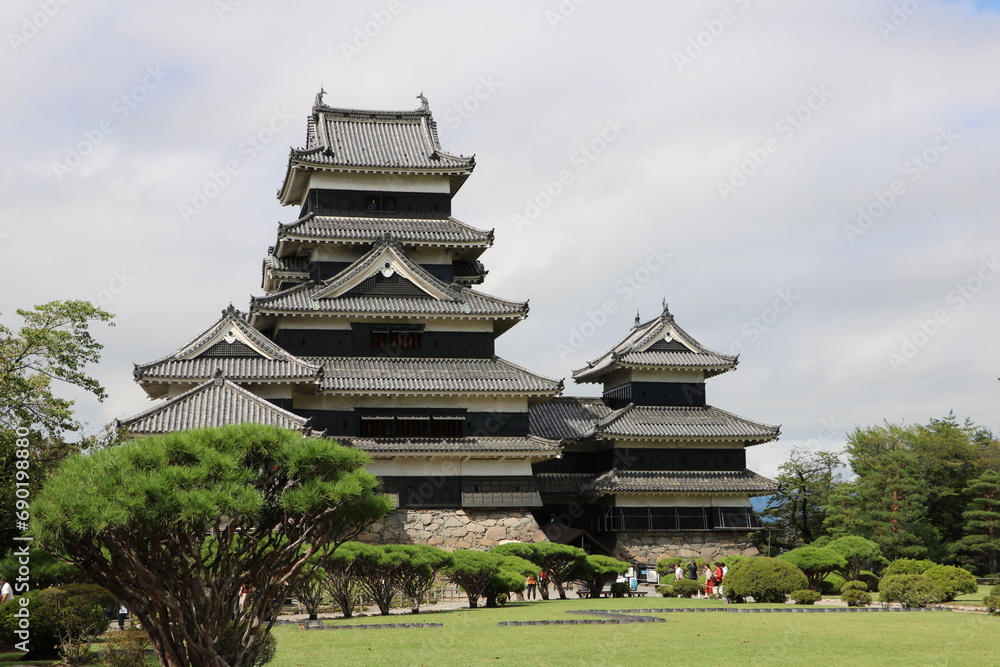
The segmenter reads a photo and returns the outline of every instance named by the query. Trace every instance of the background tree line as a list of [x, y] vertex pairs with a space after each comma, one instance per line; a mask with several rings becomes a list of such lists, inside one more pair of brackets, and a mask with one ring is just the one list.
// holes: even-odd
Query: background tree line
[[877, 543], [886, 559], [915, 558], [965, 566], [981, 573], [996, 572], [1000, 538], [1000, 441], [988, 430], [950, 414], [943, 419], [932, 419], [924, 425], [891, 424], [855, 428], [849, 435], [844, 453], [795, 449], [779, 470], [780, 491], [771, 497], [761, 516], [770, 529], [752, 535], [761, 552], [775, 554], [808, 544], [851, 535], [861, 535]]

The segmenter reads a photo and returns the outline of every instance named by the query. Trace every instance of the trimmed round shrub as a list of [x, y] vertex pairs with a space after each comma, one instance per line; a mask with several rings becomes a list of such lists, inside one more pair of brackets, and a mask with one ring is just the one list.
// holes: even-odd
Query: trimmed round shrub
[[991, 595], [984, 597], [983, 603], [989, 614], [994, 615], [1000, 614], [1000, 595]]
[[868, 584], [863, 581], [850, 581], [844, 583], [841, 587], [841, 592], [843, 593], [854, 590], [866, 592], [870, 590], [869, 589]]
[[610, 590], [612, 597], [617, 598], [621, 598], [625, 596], [629, 589], [629, 584], [624, 582], [615, 582], [610, 585]]
[[656, 592], [664, 597], [675, 597], [676, 595], [673, 585], [658, 585], [655, 589]]
[[674, 582], [673, 586], [674, 594], [680, 598], [687, 598], [698, 593], [702, 588], [696, 581], [688, 579], [683, 579]]
[[1000, 585], [991, 588], [989, 595], [994, 596], [1000, 596]]
[[924, 574], [930, 568], [935, 566], [934, 561], [903, 558], [891, 562], [884, 570], [883, 576], [908, 574]]
[[813, 605], [822, 598], [822, 594], [816, 591], [808, 589], [793, 591], [790, 595], [791, 599], [798, 605]]
[[766, 557], [752, 557], [736, 563], [729, 571], [724, 581], [726, 596], [731, 599], [753, 597], [756, 602], [771, 603], [784, 603], [789, 593], [807, 588], [808, 580], [801, 570], [783, 559]]
[[841, 575], [834, 573], [827, 575], [821, 583], [820, 591], [825, 595], [835, 595], [840, 593], [843, 585], [846, 581]]
[[978, 591], [976, 579], [972, 574], [962, 568], [946, 565], [936, 565], [924, 571], [923, 575], [935, 581], [941, 588], [944, 594], [944, 601], [953, 601], [957, 595], [974, 593]]
[[939, 585], [932, 579], [923, 575], [892, 575], [883, 578], [879, 585], [880, 601], [886, 607], [893, 603], [898, 603], [905, 607], [925, 607], [929, 604], [942, 601], [944, 597], [944, 593]]
[[855, 580], [865, 582], [868, 586], [868, 590], [871, 591], [879, 590], [880, 578], [869, 571], [861, 571]]
[[[56, 620], [53, 616], [39, 611], [42, 607], [41, 591], [31, 590], [16, 595], [8, 602], [0, 606], [0, 642], [9, 647], [21, 642], [25, 642], [18, 647], [19, 651], [28, 649], [26, 658], [32, 658], [56, 656], [58, 643]], [[26, 630], [27, 637], [14, 635], [19, 628], [19, 620], [14, 613], [25, 608], [29, 609], [30, 627]], [[20, 600], [26, 600], [28, 604], [22, 605]]]
[[840, 599], [845, 602], [846, 602], [849, 607], [867, 607], [872, 601], [871, 595], [866, 591], [858, 589], [848, 589], [843, 592]]

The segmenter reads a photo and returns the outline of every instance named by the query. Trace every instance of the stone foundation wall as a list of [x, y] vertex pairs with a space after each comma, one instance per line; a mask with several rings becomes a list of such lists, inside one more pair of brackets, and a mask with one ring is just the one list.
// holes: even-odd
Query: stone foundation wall
[[538, 542], [546, 539], [529, 509], [483, 510], [441, 509], [437, 510], [395, 510], [383, 520], [372, 525], [369, 530], [358, 537], [358, 541], [374, 544], [424, 544], [451, 549], [487, 549], [505, 541]]
[[635, 533], [618, 533], [615, 555], [626, 561], [652, 564], [661, 558], [672, 557], [714, 559], [729, 555], [756, 556], [759, 552], [747, 538], [745, 533], [712, 532], [700, 533], [683, 533], [671, 534], [639, 532]]

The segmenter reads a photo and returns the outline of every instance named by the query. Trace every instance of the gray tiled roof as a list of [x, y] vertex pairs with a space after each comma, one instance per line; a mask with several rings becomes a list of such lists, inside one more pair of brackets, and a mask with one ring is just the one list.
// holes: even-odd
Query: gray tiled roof
[[383, 111], [334, 108], [321, 104], [314, 107], [313, 114], [308, 121], [306, 148], [291, 152], [294, 159], [313, 164], [335, 166], [440, 170], [469, 170], [475, 165], [474, 158], [454, 155], [444, 152], [440, 145], [435, 121], [428, 109], [401, 111]]
[[569, 494], [579, 494], [594, 478], [595, 474], [567, 473], [538, 473], [534, 475], [539, 492], [544, 493]]
[[351, 217], [308, 214], [296, 222], [286, 225], [279, 225], [278, 232], [279, 243], [283, 240], [298, 240], [339, 242], [344, 243], [372, 243], [388, 233], [404, 244], [437, 245], [450, 245], [455, 244], [488, 247], [493, 243], [493, 230], [485, 231], [474, 228], [454, 218], [436, 219], [386, 217]]
[[337, 438], [342, 444], [349, 444], [371, 453], [473, 453], [477, 452], [488, 453], [528, 453], [535, 452], [555, 455], [560, 449], [559, 442], [528, 436], [530, 437], [476, 437], [454, 438]]
[[530, 432], [539, 436], [556, 439], [582, 439], [593, 434], [596, 423], [613, 412], [600, 398], [566, 397], [557, 397], [530, 409]]
[[596, 424], [595, 429], [598, 434], [610, 437], [627, 437], [647, 439], [673, 438], [694, 439], [729, 439], [736, 438], [753, 441], [757, 444], [775, 439], [780, 435], [780, 427], [751, 421], [711, 406], [698, 407], [648, 406], [629, 405], [612, 413]]
[[128, 429], [133, 434], [158, 434], [198, 428], [247, 423], [258, 423], [296, 430], [306, 431], [309, 420], [282, 409], [225, 379], [215, 378], [128, 419], [120, 420], [118, 425]]
[[[339, 274], [323, 282], [310, 281], [275, 294], [252, 298], [251, 312], [265, 314], [293, 313], [380, 314], [475, 316], [489, 316], [508, 319], [520, 319], [527, 316], [528, 306], [526, 302], [515, 302], [502, 299], [453, 284], [446, 284], [409, 259], [394, 239], [384, 237], [365, 255]], [[420, 283], [420, 287], [430, 292], [426, 297], [400, 296], [372, 296], [343, 294], [327, 297], [326, 294], [335, 294], [339, 286], [348, 285], [359, 277], [377, 274], [382, 267], [381, 258], [387, 254], [406, 268]]]
[[740, 439], [758, 444], [775, 439], [780, 435], [780, 427], [755, 422], [714, 407], [636, 406], [632, 405], [616, 410], [607, 407], [600, 398], [558, 397], [530, 409], [530, 433], [549, 438], [580, 440], [593, 436], [614, 438], [618, 437], [650, 439]]
[[614, 469], [597, 477], [587, 488], [602, 494], [615, 493], [732, 493], [769, 494], [778, 490], [778, 483], [749, 470], [725, 472], [628, 471]]
[[299, 274], [307, 275], [309, 271], [309, 257], [279, 257], [273, 254], [268, 254], [270, 255], [264, 259], [265, 267], [277, 272]]
[[663, 311], [657, 318], [641, 324], [637, 323], [625, 338], [602, 356], [572, 373], [576, 382], [599, 382], [604, 375], [618, 368], [639, 366], [685, 370], [703, 370], [707, 378], [733, 369], [738, 363], [737, 357], [715, 352], [703, 346], [676, 324], [665, 304]]
[[178, 379], [198, 381], [213, 378], [219, 370], [223, 376], [241, 381], [262, 381], [316, 379], [319, 371], [316, 366], [290, 362], [286, 360], [273, 360], [260, 357], [202, 357], [188, 360], [167, 359], [136, 370], [136, 379], [140, 381]]
[[299, 204], [304, 197], [309, 183], [309, 171], [332, 170], [397, 173], [441, 174], [448, 177], [452, 194], [456, 192], [475, 167], [475, 158], [449, 154], [440, 147], [436, 124], [425, 101], [418, 110], [394, 111], [340, 109], [327, 106], [318, 100], [307, 122], [306, 147], [291, 150], [285, 180], [278, 195], [283, 204]]
[[[151, 380], [180, 379], [197, 381], [213, 378], [220, 369], [223, 376], [234, 380], [261, 381], [291, 379], [318, 379], [320, 367], [292, 355], [266, 337], [248, 323], [241, 312], [230, 305], [214, 324], [176, 351], [158, 360], [145, 364], [135, 364], [134, 377], [140, 383]], [[264, 353], [252, 352], [253, 356], [208, 356], [203, 349], [212, 341], [235, 328]]]
[[323, 365], [324, 371], [320, 387], [322, 391], [373, 394], [419, 392], [470, 393], [499, 393], [553, 395], [562, 390], [562, 382], [537, 375], [500, 358], [478, 359], [404, 358], [394, 357], [308, 357], [309, 361]]

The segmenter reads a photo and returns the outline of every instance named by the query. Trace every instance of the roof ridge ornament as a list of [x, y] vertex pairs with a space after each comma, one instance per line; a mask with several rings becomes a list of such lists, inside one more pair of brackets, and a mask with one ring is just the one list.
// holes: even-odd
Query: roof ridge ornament
[[424, 95], [422, 90], [416, 97], [421, 101], [421, 105], [418, 111], [425, 112], [429, 112], [429, 103], [427, 99]]
[[321, 86], [320, 90], [316, 95], [313, 107], [314, 112], [318, 107], [325, 106], [323, 99], [326, 93], [325, 89]]
[[635, 316], [633, 329], [634, 328], [638, 328], [640, 324], [640, 314], [638, 308]]

